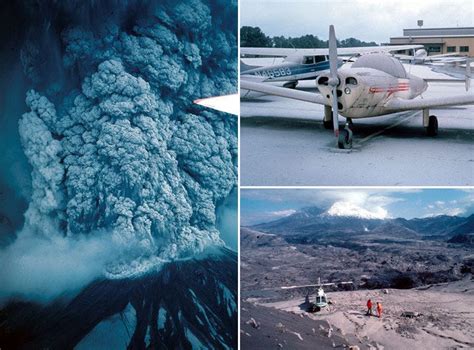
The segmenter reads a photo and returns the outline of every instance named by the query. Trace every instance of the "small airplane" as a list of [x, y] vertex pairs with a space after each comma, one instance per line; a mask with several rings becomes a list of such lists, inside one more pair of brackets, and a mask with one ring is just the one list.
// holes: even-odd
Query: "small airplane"
[[[421, 110], [423, 117], [423, 125], [427, 130], [428, 135], [435, 136], [438, 131], [438, 121], [436, 116], [428, 114], [430, 108], [459, 105], [474, 104], [474, 94], [468, 94], [438, 98], [414, 99], [427, 90], [429, 80], [420, 78], [408, 73], [398, 59], [384, 54], [368, 54], [360, 56], [351, 67], [338, 70], [338, 52], [334, 26], [331, 24], [329, 32], [329, 55], [330, 73], [320, 74], [316, 81], [320, 94], [283, 88], [241, 78], [241, 88], [256, 92], [284, 97], [324, 105], [324, 125], [328, 130], [332, 126], [337, 142], [337, 146], [342, 149], [352, 149], [352, 132], [350, 128], [353, 119], [379, 116], [409, 110]], [[471, 74], [470, 61], [466, 65], [465, 90], [469, 90]], [[345, 128], [340, 131], [338, 118], [339, 114], [346, 118]]]
[[415, 54], [412, 56], [408, 55], [396, 54], [392, 55], [397, 58], [403, 62], [407, 62], [413, 64], [421, 64], [442, 63], [449, 64], [462, 63], [468, 60], [468, 56], [463, 56], [458, 52], [447, 53], [445, 54], [429, 55], [425, 49], [420, 49], [415, 51]]
[[312, 285], [290, 286], [285, 286], [280, 288], [284, 290], [295, 289], [313, 287], [317, 287], [317, 290], [314, 304], [315, 308], [310, 308], [309, 312], [310, 311], [314, 312], [324, 308], [328, 306], [328, 299], [326, 294], [324, 291], [323, 286], [331, 286], [338, 285], [353, 284], [353, 282], [347, 281], [349, 282], [327, 283], [321, 283], [320, 277], [318, 279], [318, 283]]
[[[329, 50], [324, 48], [320, 49], [299, 49], [277, 48], [241, 48], [241, 54], [248, 55], [271, 57], [284, 57], [283, 63], [269, 66], [254, 66], [248, 65], [241, 61], [240, 66], [241, 77], [253, 76], [259, 77], [262, 82], [285, 82], [283, 87], [290, 88], [295, 88], [300, 80], [310, 80], [315, 79], [321, 74], [329, 71]], [[390, 53], [405, 50], [414, 50], [424, 47], [421, 45], [402, 45], [398, 46], [381, 46], [359, 47], [343, 48], [338, 50], [340, 55], [350, 56], [367, 54], [372, 53]], [[246, 97], [248, 91], [241, 92], [241, 97]], [[338, 62], [338, 67], [344, 63], [341, 58]]]

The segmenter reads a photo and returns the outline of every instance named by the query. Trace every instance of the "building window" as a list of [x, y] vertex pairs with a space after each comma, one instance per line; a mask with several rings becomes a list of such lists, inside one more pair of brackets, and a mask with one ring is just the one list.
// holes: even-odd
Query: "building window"
[[428, 48], [428, 52], [433, 53], [437, 53], [441, 52], [441, 47], [439, 46], [429, 46]]
[[460, 46], [460, 52], [469, 52], [469, 46]]
[[456, 46], [448, 46], [447, 48], [447, 52], [450, 53], [456, 52]]

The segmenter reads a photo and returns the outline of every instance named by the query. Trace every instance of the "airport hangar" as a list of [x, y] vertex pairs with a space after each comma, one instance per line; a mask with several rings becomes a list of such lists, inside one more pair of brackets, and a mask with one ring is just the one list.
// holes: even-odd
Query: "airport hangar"
[[424, 45], [428, 55], [444, 54], [457, 52], [463, 55], [474, 57], [474, 27], [454, 27], [452, 28], [427, 28], [405, 29], [403, 31], [403, 36], [397, 37], [391, 37], [389, 45], [412, 45], [419, 44]]

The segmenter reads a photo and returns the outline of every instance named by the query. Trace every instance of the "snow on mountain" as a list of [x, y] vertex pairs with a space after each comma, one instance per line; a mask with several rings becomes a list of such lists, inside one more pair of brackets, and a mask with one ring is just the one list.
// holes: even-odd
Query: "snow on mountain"
[[386, 219], [388, 216], [388, 211], [381, 207], [377, 207], [370, 210], [361, 207], [351, 202], [337, 201], [328, 209], [327, 214], [331, 216], [351, 217], [355, 217], [363, 219]]

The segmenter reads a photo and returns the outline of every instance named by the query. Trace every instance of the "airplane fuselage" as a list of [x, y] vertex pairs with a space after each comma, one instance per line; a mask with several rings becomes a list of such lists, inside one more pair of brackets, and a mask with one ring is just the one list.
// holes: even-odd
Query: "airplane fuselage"
[[[421, 78], [408, 74], [402, 78], [398, 78], [380, 70], [369, 68], [350, 68], [346, 70], [342, 69], [338, 71], [340, 83], [337, 88], [339, 114], [347, 118], [363, 118], [384, 115], [394, 111], [385, 107], [386, 103], [393, 98], [412, 99], [423, 93], [427, 88], [427, 83]], [[325, 83], [325, 75], [319, 77], [317, 84], [319, 91], [326, 99], [330, 106], [332, 93], [332, 88]]]
[[242, 75], [252, 75], [264, 78], [263, 82], [293, 81], [313, 79], [317, 78], [320, 74], [328, 72], [329, 68], [329, 61], [323, 61], [318, 63], [308, 64], [301, 64], [289, 62], [266, 67], [261, 67], [248, 70], [242, 73]]

